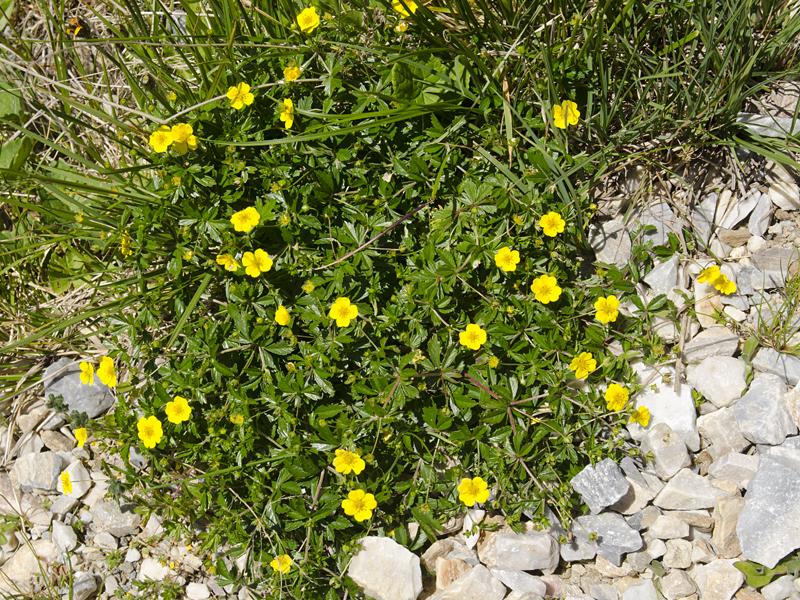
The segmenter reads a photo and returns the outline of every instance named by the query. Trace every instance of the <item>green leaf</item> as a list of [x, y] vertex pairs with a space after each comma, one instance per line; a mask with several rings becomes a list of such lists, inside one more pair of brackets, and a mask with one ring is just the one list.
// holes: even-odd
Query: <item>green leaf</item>
[[15, 171], [21, 169], [25, 162], [32, 148], [32, 144], [31, 140], [25, 137], [19, 137], [0, 145], [0, 169]]
[[[24, 113], [24, 106], [19, 92], [15, 90], [6, 81], [0, 81], [0, 120], [9, 120], [20, 121]], [[3, 29], [3, 21], [2, 12], [0, 12], [0, 31]], [[4, 9], [4, 4], [7, 0], [0, 0], [0, 11]]]

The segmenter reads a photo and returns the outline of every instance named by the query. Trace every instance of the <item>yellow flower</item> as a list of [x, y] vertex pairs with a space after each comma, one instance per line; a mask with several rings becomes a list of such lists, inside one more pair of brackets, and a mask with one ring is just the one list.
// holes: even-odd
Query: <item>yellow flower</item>
[[173, 102], [176, 100], [177, 100], [177, 95], [174, 91], [170, 91], [169, 93], [168, 91], [167, 97], [168, 101]]
[[328, 315], [330, 319], [335, 319], [337, 326], [341, 327], [345, 327], [349, 326], [351, 320], [355, 319], [358, 315], [358, 309], [356, 305], [351, 303], [348, 297], [338, 297], [331, 307]]
[[233, 413], [235, 414], [230, 415], [229, 420], [232, 424], [239, 426], [243, 425], [244, 421], [244, 417], [242, 414], [238, 413]]
[[61, 486], [63, 494], [68, 495], [72, 495], [73, 489], [70, 474], [65, 470], [60, 474], [60, 478]]
[[301, 69], [295, 64], [291, 64], [283, 69], [283, 73], [285, 82], [288, 83], [292, 82], [298, 79], [301, 73]]
[[629, 391], [624, 387], [616, 383], [612, 383], [608, 387], [604, 395], [606, 403], [607, 409], [613, 411], [617, 411], [622, 410], [627, 403], [629, 398]]
[[397, 12], [403, 17], [406, 18], [410, 16], [410, 14], [415, 14], [418, 8], [417, 3], [413, 0], [393, 0], [392, 5], [393, 9]]
[[320, 19], [315, 7], [311, 6], [304, 9], [297, 15], [296, 20], [300, 30], [304, 33], [310, 33], [320, 25]]
[[117, 384], [116, 372], [112, 358], [108, 356], [104, 356], [100, 361], [96, 374], [98, 378], [104, 384], [110, 388], [115, 388]]
[[149, 140], [149, 144], [156, 153], [165, 153], [174, 140], [174, 136], [169, 126], [163, 125], [151, 134]]
[[483, 503], [487, 501], [490, 496], [487, 483], [482, 477], [476, 477], [471, 479], [467, 478], [463, 478], [458, 486], [459, 500], [469, 507], [473, 506], [477, 503]]
[[720, 267], [716, 265], [711, 265], [700, 272], [697, 279], [697, 283], [707, 283], [715, 288], [721, 293], [727, 295], [735, 293], [737, 288], [735, 282], [731, 281], [728, 277], [720, 272]]
[[306, 281], [302, 286], [303, 291], [308, 294], [312, 293], [314, 291], [315, 287], [314, 283], [310, 281]]
[[194, 254], [192, 250], [190, 249], [186, 249], [182, 254], [182, 259], [185, 261], [189, 261], [193, 258]]
[[597, 364], [591, 353], [583, 352], [574, 357], [569, 366], [570, 370], [574, 370], [576, 379], [583, 379], [596, 370]]
[[493, 369], [498, 367], [500, 363], [500, 362], [499, 358], [495, 356], [491, 356], [488, 361], [488, 366]]
[[502, 247], [496, 254], [494, 258], [496, 265], [502, 270], [507, 272], [510, 271], [515, 271], [517, 265], [520, 261], [520, 256], [519, 252], [508, 247]]
[[719, 266], [715, 265], [711, 265], [700, 272], [697, 278], [697, 283], [708, 283], [712, 285], [721, 275]]
[[288, 310], [281, 304], [276, 311], [274, 319], [278, 325], [285, 326], [289, 324], [290, 320], [290, 314]]
[[737, 288], [736, 283], [727, 278], [724, 274], [720, 274], [720, 276], [714, 283], [714, 287], [721, 293], [725, 295], [729, 295], [735, 293]]
[[171, 131], [173, 138], [173, 148], [177, 154], [181, 155], [185, 154], [188, 150], [195, 150], [199, 144], [190, 124], [183, 123], [172, 126]]
[[217, 255], [216, 260], [216, 264], [223, 266], [226, 270], [234, 272], [238, 270], [240, 265], [238, 263], [231, 254], [224, 253]]
[[123, 257], [127, 257], [133, 254], [132, 247], [132, 240], [128, 233], [124, 231], [120, 238], [120, 252]]
[[394, 28], [397, 33], [403, 33], [407, 31], [408, 27], [408, 22], [402, 20], [397, 23]]
[[577, 105], [575, 102], [568, 100], [564, 100], [561, 105], [555, 105], [553, 108], [553, 116], [554, 124], [557, 128], [566, 129], [570, 125], [577, 125], [580, 115]]
[[336, 471], [345, 475], [352, 472], [357, 475], [361, 473], [365, 467], [365, 461], [357, 454], [353, 452], [341, 449], [336, 449], [333, 461], [333, 465]]
[[279, 573], [286, 574], [290, 571], [293, 561], [290, 556], [286, 554], [282, 554], [274, 557], [270, 564], [274, 571]]
[[238, 232], [248, 233], [259, 224], [261, 217], [257, 209], [251, 206], [237, 212], [231, 216], [230, 221], [234, 227], [234, 230]]
[[487, 332], [479, 325], [471, 323], [467, 325], [465, 330], [459, 333], [459, 343], [464, 346], [472, 350], [478, 350], [482, 344], [486, 343], [487, 337]]
[[531, 291], [534, 293], [536, 300], [544, 304], [557, 301], [559, 298], [562, 290], [557, 284], [556, 277], [544, 274], [534, 280], [531, 285]]
[[175, 396], [173, 401], [167, 403], [165, 407], [165, 412], [169, 421], [174, 424], [178, 424], [189, 419], [192, 411], [186, 398], [179, 396]]
[[254, 96], [250, 91], [251, 88], [249, 84], [242, 82], [235, 86], [229, 87], [226, 96], [230, 102], [230, 106], [235, 110], [240, 110], [252, 104], [254, 100]]
[[544, 234], [550, 237], [554, 237], [558, 234], [563, 232], [565, 228], [565, 222], [559, 213], [551, 211], [541, 217], [539, 221], [539, 225], [542, 229]]
[[287, 98], [283, 100], [283, 109], [280, 115], [280, 121], [285, 122], [285, 128], [289, 130], [292, 126], [294, 121], [294, 111], [293, 104], [292, 100]]
[[245, 252], [242, 258], [242, 264], [245, 268], [246, 274], [252, 277], [257, 277], [261, 274], [267, 272], [272, 268], [273, 262], [268, 253], [261, 249], [256, 249], [255, 252]]
[[78, 448], [83, 448], [88, 438], [88, 432], [86, 428], [82, 427], [74, 430], [74, 435], [76, 439]]
[[85, 385], [94, 385], [94, 365], [86, 361], [81, 361], [79, 365], [81, 373], [80, 374], [81, 383]]
[[593, 304], [596, 311], [595, 318], [602, 323], [605, 324], [616, 321], [620, 304], [619, 300], [614, 295], [610, 295], [605, 298], [601, 297]]
[[363, 489], [357, 489], [349, 492], [347, 498], [342, 501], [341, 505], [346, 515], [354, 517], [356, 521], [360, 522], [371, 518], [373, 510], [377, 507], [377, 503], [373, 494], [365, 492]]
[[629, 422], [634, 423], [638, 423], [640, 426], [645, 427], [649, 424], [651, 416], [649, 409], [645, 406], [640, 406], [633, 411], [630, 417]]
[[137, 423], [138, 435], [139, 439], [144, 443], [145, 447], [151, 449], [155, 447], [163, 437], [163, 431], [161, 423], [157, 417], [153, 416], [139, 418]]

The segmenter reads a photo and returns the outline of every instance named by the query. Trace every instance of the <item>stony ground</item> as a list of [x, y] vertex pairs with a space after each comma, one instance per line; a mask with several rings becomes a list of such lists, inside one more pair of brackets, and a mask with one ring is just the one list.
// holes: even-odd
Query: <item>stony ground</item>
[[[734, 562], [748, 559], [772, 567], [800, 547], [800, 388], [800, 358], [784, 350], [800, 345], [799, 289], [791, 286], [800, 265], [800, 189], [794, 176], [785, 168], [742, 153], [737, 169], [688, 169], [670, 181], [648, 180], [642, 171], [627, 173], [622, 194], [603, 199], [591, 238], [600, 262], [623, 265], [631, 259], [632, 246], [643, 240], [667, 244], [670, 232], [693, 231], [696, 243], [653, 267], [638, 290], [644, 302], [665, 293], [680, 310], [677, 320], [658, 319], [654, 331], [677, 351], [661, 365], [636, 365], [644, 390], [633, 401], [648, 408], [653, 418], [647, 428], [629, 424], [625, 434], [643, 458], [587, 466], [571, 483], [589, 508], [566, 532], [553, 515], [550, 528], [513, 532], [500, 517], [471, 509], [449, 535], [428, 547], [421, 559], [388, 538], [369, 537], [347, 572], [367, 593], [379, 600], [534, 600], [547, 597], [581, 600], [758, 600], [800, 600], [800, 578], [785, 574], [757, 592], [746, 585]], [[0, 474], [0, 593], [30, 595], [43, 590], [47, 597], [92, 598], [139, 596], [260, 598], [258, 591], [221, 585], [209, 567], [217, 559], [192, 548], [191, 541], [168, 538], [157, 514], [143, 519], [138, 508], [112, 496], [113, 484], [102, 464], [121, 465], [113, 450], [93, 440], [80, 449], [63, 417], [46, 405], [45, 397], [61, 395], [68, 408], [97, 418], [113, 406], [114, 394], [99, 382], [92, 388], [80, 385], [78, 364], [67, 357], [47, 367], [41, 399], [29, 405], [16, 405], [8, 426], [0, 430], [5, 468]], [[696, 280], [701, 268], [720, 263], [723, 272], [737, 284], [737, 293], [725, 296]], [[765, 131], [766, 114], [742, 118]], [[64, 494], [62, 472], [69, 472], [73, 492]], [[761, 342], [753, 355], [745, 342], [753, 336]]]

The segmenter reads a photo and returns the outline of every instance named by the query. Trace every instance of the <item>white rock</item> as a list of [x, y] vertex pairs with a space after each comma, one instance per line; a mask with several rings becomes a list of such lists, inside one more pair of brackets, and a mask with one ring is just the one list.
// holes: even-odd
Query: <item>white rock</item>
[[364, 590], [365, 594], [379, 600], [415, 600], [422, 590], [422, 577], [419, 557], [388, 537], [368, 536], [360, 540], [362, 549], [352, 558], [348, 570], [348, 574], [354, 582]]
[[772, 568], [785, 556], [800, 546], [800, 462], [784, 457], [767, 455], [761, 457], [758, 470], [749, 485], [745, 500], [745, 505], [739, 517], [737, 531], [744, 558]]
[[678, 270], [680, 262], [680, 257], [676, 254], [669, 259], [656, 264], [652, 270], [644, 277], [645, 281], [656, 294], [668, 294], [672, 289], [678, 285]]
[[54, 491], [56, 487], [63, 465], [63, 461], [59, 455], [50, 451], [36, 454], [27, 454], [18, 458], [11, 469], [12, 478], [14, 476], [23, 492], [30, 492], [34, 490]]
[[741, 359], [722, 356], [712, 356], [705, 359], [697, 365], [690, 366], [687, 371], [687, 380], [692, 386], [717, 407], [729, 406], [734, 400], [740, 398], [746, 387], [745, 376], [745, 363]]
[[164, 533], [164, 529], [161, 520], [155, 513], [151, 513], [141, 534], [145, 539], [152, 538], [162, 535]]
[[516, 592], [512, 591], [508, 596], [506, 596], [505, 600], [543, 600], [543, 597], [537, 594], [522, 592]]
[[[635, 397], [635, 407], [645, 406], [649, 409], [651, 416], [649, 427], [653, 427], [659, 423], [665, 423], [681, 438], [689, 449], [694, 452], [700, 449], [699, 436], [696, 424], [697, 416], [691, 392], [691, 388], [687, 385], [682, 385], [680, 393], [676, 394], [671, 387], [662, 384], [655, 392], [649, 387]], [[646, 430], [636, 423], [630, 423], [627, 427], [632, 438], [638, 441], [643, 438]]]
[[597, 554], [601, 557], [606, 559], [618, 567], [624, 554], [640, 550], [643, 546], [643, 541], [638, 531], [634, 529], [618, 514], [608, 512], [597, 515], [586, 515], [575, 518], [575, 523], [580, 527], [574, 527], [573, 531], [576, 537], [582, 537], [588, 535], [587, 541], [594, 541], [597, 547]]
[[[78, 499], [84, 496], [88, 492], [92, 485], [92, 481], [89, 473], [80, 461], [76, 461], [68, 465], [64, 472], [69, 474], [72, 490], [70, 494], [64, 494], [73, 498]], [[59, 492], [64, 493], [61, 477], [58, 478], [57, 488]]]
[[544, 596], [546, 592], [546, 585], [540, 578], [521, 571], [512, 571], [497, 569], [489, 569], [492, 575], [512, 591], [532, 593], [540, 596]]
[[210, 597], [210, 592], [208, 588], [205, 584], [193, 582], [187, 585], [186, 590], [186, 595], [189, 600], [204, 600]]
[[725, 327], [721, 326], [713, 326], [702, 331], [684, 346], [683, 355], [687, 363], [699, 363], [711, 356], [732, 356], [738, 348], [739, 339], [738, 335], [732, 332]]
[[782, 165], [778, 164], [773, 164], [771, 171], [771, 182], [767, 192], [770, 199], [777, 207], [787, 211], [796, 210], [800, 207], [800, 192], [796, 181], [792, 174]]
[[116, 592], [120, 587], [118, 579], [114, 575], [109, 575], [105, 577], [103, 585], [103, 590], [107, 598], [114, 598]]
[[72, 600], [87, 600], [95, 596], [97, 591], [97, 581], [94, 574], [88, 572], [78, 571], [74, 573], [72, 584], [72, 594], [68, 597]]
[[756, 189], [748, 191], [742, 198], [738, 198], [728, 189], [724, 189], [720, 196], [720, 201], [716, 217], [716, 221], [719, 226], [726, 229], [733, 229], [749, 215], [757, 205], [761, 196], [761, 192]]
[[[694, 299], [695, 315], [699, 323], [702, 328], [715, 328], [718, 326], [717, 321], [717, 314], [723, 310], [723, 304], [721, 296], [717, 290], [707, 283], [700, 283], [695, 279], [693, 283], [693, 293]], [[704, 356], [696, 359], [699, 362]]]
[[686, 538], [689, 536], [690, 530], [689, 525], [683, 520], [675, 516], [668, 514], [661, 514], [655, 521], [648, 530], [650, 534], [656, 538], [663, 540]]
[[124, 559], [124, 561], [130, 563], [134, 563], [138, 562], [141, 558], [141, 553], [135, 548], [129, 548], [126, 552]]
[[738, 488], [745, 489], [757, 471], [759, 460], [759, 454], [750, 455], [734, 452], [730, 452], [714, 461], [710, 466], [708, 472], [712, 479], [717, 480], [724, 480], [732, 482], [736, 484]]
[[706, 564], [695, 567], [693, 577], [703, 600], [730, 600], [742, 585], [744, 581], [744, 575], [733, 564], [734, 560], [718, 559]]
[[779, 353], [771, 348], [761, 348], [757, 353], [752, 362], [754, 368], [760, 371], [773, 374], [779, 376], [787, 383], [791, 385], [797, 385], [800, 381], [800, 358], [789, 354]]
[[134, 534], [137, 530], [140, 522], [140, 516], [130, 511], [122, 511], [119, 505], [113, 501], [105, 501], [97, 503], [91, 510], [93, 528], [98, 532], [107, 532], [117, 537]]
[[632, 515], [644, 509], [663, 487], [664, 483], [652, 474], [640, 472], [630, 457], [626, 457], [619, 463], [623, 473], [630, 486], [629, 491], [616, 503], [609, 508], [624, 515]]
[[681, 570], [672, 570], [666, 576], [662, 577], [660, 582], [661, 586], [661, 592], [667, 600], [676, 600], [689, 596], [695, 592], [696, 588], [693, 582], [685, 572]]
[[740, 452], [746, 449], [750, 444], [742, 435], [733, 411], [732, 407], [725, 407], [705, 415], [700, 416], [697, 420], [697, 427], [709, 453], [715, 459], [731, 452]]
[[486, 512], [482, 510], [469, 510], [465, 516], [462, 528], [462, 534], [468, 549], [473, 549], [478, 543], [480, 536], [480, 529], [476, 526], [483, 518]]
[[800, 429], [800, 386], [796, 386], [793, 389], [785, 394], [784, 399], [788, 410], [796, 426]]
[[660, 478], [666, 480], [672, 477], [681, 469], [690, 465], [691, 461], [684, 442], [666, 423], [657, 423], [647, 431], [641, 441], [641, 451], [648, 455], [652, 455], [655, 472]]
[[741, 553], [741, 548], [736, 530], [739, 517], [744, 505], [744, 499], [739, 497], [719, 498], [714, 511], [714, 529], [712, 537], [712, 542], [719, 558], [737, 558]]
[[754, 236], [763, 236], [766, 232], [770, 224], [773, 210], [771, 200], [768, 194], [760, 194], [758, 201], [748, 221], [748, 230]]
[[603, 509], [616, 503], [629, 491], [630, 484], [626, 480], [617, 464], [613, 460], [606, 458], [594, 465], [587, 465], [584, 469], [571, 479], [570, 484], [575, 491], [579, 493], [582, 499], [589, 507], [592, 513], [598, 513]]
[[595, 600], [619, 600], [619, 594], [615, 588], [612, 585], [604, 583], [595, 583], [588, 586], [589, 596]]
[[32, 594], [34, 581], [41, 576], [41, 569], [46, 567], [47, 563], [54, 561], [59, 551], [52, 542], [45, 540], [34, 540], [33, 542], [20, 545], [17, 549], [0, 568], [0, 594], [16, 595], [21, 594]]
[[703, 539], [696, 539], [691, 542], [691, 553], [689, 563], [686, 567], [687, 569], [691, 563], [698, 564], [706, 564], [716, 559], [717, 558], [716, 553], [711, 545], [710, 541]]
[[657, 592], [652, 581], [645, 580], [638, 584], [631, 586], [622, 594], [622, 600], [658, 600]]
[[746, 320], [748, 314], [733, 306], [727, 305], [729, 306], [725, 306], [723, 310], [724, 314], [734, 321], [740, 323]]
[[93, 545], [103, 550], [110, 551], [116, 550], [118, 547], [117, 539], [111, 534], [107, 532], [98, 532], [93, 539]]
[[486, 543], [478, 549], [478, 554], [482, 563], [491, 569], [495, 569], [526, 571], [539, 570], [551, 572], [555, 569], [559, 561], [559, 546], [555, 539], [548, 533], [538, 532], [519, 534], [512, 532], [498, 532], [491, 536]]
[[434, 542], [423, 554], [421, 558], [421, 562], [425, 569], [431, 573], [435, 571], [436, 563], [437, 558], [459, 559], [473, 566], [479, 563], [478, 558], [474, 551], [470, 549], [461, 541], [457, 538], [450, 537], [441, 539]]
[[794, 584], [794, 577], [790, 575], [784, 575], [765, 586], [760, 590], [765, 600], [787, 600], [796, 592]]
[[52, 536], [51, 538], [57, 549], [62, 553], [72, 551], [77, 545], [77, 536], [73, 528], [59, 521], [53, 521], [52, 526]]
[[667, 550], [666, 544], [663, 540], [659, 539], [648, 539], [648, 536], [645, 536], [646, 545], [645, 552], [649, 555], [651, 559], [657, 559], [663, 557]]
[[800, 122], [790, 115], [784, 116], [767, 114], [765, 115], [753, 113], [741, 112], [737, 114], [737, 122], [744, 126], [748, 130], [758, 135], [766, 137], [783, 138], [800, 132]]
[[471, 571], [459, 578], [444, 590], [439, 591], [429, 597], [429, 600], [503, 600], [506, 594], [506, 587], [494, 577], [487, 568], [480, 564], [473, 567]]
[[632, 221], [632, 227], [649, 225], [655, 228], [655, 231], [643, 232], [641, 236], [643, 242], [651, 242], [656, 246], [668, 244], [668, 236], [670, 232], [680, 236], [681, 230], [687, 226], [685, 221], [676, 215], [668, 203], [664, 201], [656, 201], [642, 208]]
[[137, 578], [140, 581], [163, 581], [170, 572], [169, 568], [153, 558], [147, 557], [141, 562]]
[[630, 236], [624, 223], [620, 217], [603, 223], [590, 225], [589, 239], [590, 245], [595, 251], [597, 260], [607, 264], [614, 264], [618, 266], [624, 266], [631, 257], [631, 243]]
[[786, 387], [782, 379], [775, 375], [758, 375], [751, 383], [749, 390], [736, 404], [733, 408], [742, 435], [751, 442], [775, 445], [780, 444], [787, 436], [797, 433], [797, 427], [794, 423], [784, 398]]
[[706, 478], [696, 474], [689, 469], [682, 469], [672, 478], [654, 500], [654, 504], [660, 508], [674, 510], [688, 510], [714, 507], [717, 499], [726, 495], [722, 491], [714, 487]]
[[681, 539], [675, 539], [666, 541], [666, 552], [662, 562], [666, 568], [681, 569], [689, 568], [692, 564], [692, 553], [693, 549], [692, 542]]
[[751, 278], [751, 284], [756, 290], [778, 288], [784, 286], [790, 274], [797, 273], [800, 259], [800, 250], [796, 248], [769, 247], [752, 254], [750, 258], [758, 273]]

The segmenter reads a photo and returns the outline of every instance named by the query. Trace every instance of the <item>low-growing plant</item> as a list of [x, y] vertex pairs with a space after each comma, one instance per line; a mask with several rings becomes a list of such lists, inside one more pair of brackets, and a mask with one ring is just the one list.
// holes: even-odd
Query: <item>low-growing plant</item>
[[[5, 125], [40, 149], [22, 167], [4, 170], [16, 194], [9, 200], [4, 252], [14, 315], [40, 292], [20, 286], [19, 273], [81, 298], [84, 307], [66, 316], [35, 312], [36, 331], [5, 340], [4, 354], [29, 361], [25, 351], [57, 333], [81, 352], [87, 385], [96, 377], [117, 390], [114, 414], [87, 425], [95, 439], [117, 444], [125, 462], [114, 481], [174, 528], [203, 533], [203, 549], [226, 549], [213, 566], [220, 583], [261, 579], [258, 566], [273, 572], [261, 585], [267, 597], [341, 597], [352, 586], [343, 574], [363, 535], [387, 535], [416, 550], [443, 532], [444, 524], [478, 502], [518, 525], [524, 517], [542, 521], [548, 505], [566, 522], [579, 508], [568, 480], [586, 464], [623, 451], [620, 429], [630, 419], [645, 423], [649, 416], [629, 401], [638, 386], [629, 363], [668, 352], [649, 326], [653, 318], [675, 315], [665, 296], [639, 300], [640, 262], [677, 251], [677, 238], [661, 249], [637, 248], [633, 266], [598, 268], [585, 236], [594, 213], [593, 184], [635, 158], [667, 157], [676, 143], [695, 149], [733, 131], [732, 122], [747, 95], [778, 71], [780, 41], [800, 26], [777, 9], [752, 20], [749, 3], [605, 4], [452, 0], [441, 7], [409, 2], [321, 2], [312, 6], [277, 0], [264, 7], [213, 0], [170, 10], [159, 2], [146, 14], [135, 1], [95, 10], [86, 29], [58, 21], [50, 55], [57, 73], [74, 75], [66, 91], [35, 66], [22, 73], [47, 90], [43, 100], [26, 97], [26, 103], [52, 118], [55, 136], [17, 116]], [[750, 55], [728, 43], [755, 28], [765, 39]], [[99, 337], [120, 373], [85, 349], [87, 336]], [[84, 88], [94, 72], [107, 72], [124, 91], [120, 99], [111, 85]], [[21, 61], [35, 53], [21, 38], [6, 50]], [[23, 77], [13, 61], [4, 61], [7, 76]], [[707, 98], [683, 85], [712, 85]], [[247, 573], [233, 563], [247, 552]], [[755, 81], [756, 66], [770, 73]]]

